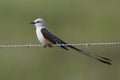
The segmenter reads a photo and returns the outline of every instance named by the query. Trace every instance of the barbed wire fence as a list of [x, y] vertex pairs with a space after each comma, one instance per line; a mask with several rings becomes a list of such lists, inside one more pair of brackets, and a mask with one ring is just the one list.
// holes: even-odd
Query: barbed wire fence
[[[93, 46], [98, 46], [111, 45], [120, 45], [120, 42], [101, 42], [95, 43], [89, 42], [91, 43], [86, 43], [72, 44], [55, 44], [51, 45], [54, 47], [58, 46], [56, 47], [61, 46], [66, 46], [70, 45], [75, 46], [86, 46], [84, 47]], [[11, 45], [7, 44], [9, 45], [0, 44], [0, 48], [22, 48], [27, 47], [25, 48], [34, 47], [43, 47], [45, 45], [39, 44], [9, 44]]]

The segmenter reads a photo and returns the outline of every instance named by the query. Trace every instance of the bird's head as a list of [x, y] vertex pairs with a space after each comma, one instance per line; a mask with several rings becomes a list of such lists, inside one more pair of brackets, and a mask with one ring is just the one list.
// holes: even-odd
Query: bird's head
[[33, 24], [37, 27], [45, 27], [46, 26], [45, 23], [44, 19], [40, 18], [37, 19], [30, 23]]

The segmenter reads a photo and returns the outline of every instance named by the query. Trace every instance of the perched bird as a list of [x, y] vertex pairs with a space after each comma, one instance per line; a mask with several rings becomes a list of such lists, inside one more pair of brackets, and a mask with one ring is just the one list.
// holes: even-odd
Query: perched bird
[[67, 44], [65, 45], [67, 46], [61, 45], [57, 46], [60, 47], [66, 50], [68, 50], [68, 47], [73, 49], [85, 55], [95, 59], [101, 62], [106, 64], [111, 65], [111, 62], [112, 60], [108, 58], [96, 55], [91, 53], [77, 48], [71, 45], [67, 45], [68, 44], [56, 36], [55, 35], [55, 34], [50, 31], [46, 26], [46, 24], [44, 20], [45, 19], [39, 18], [34, 21], [30, 23], [33, 24], [34, 24], [36, 28], [36, 32], [38, 40], [44, 45], [45, 48], [47, 46], [52, 47], [52, 45], [63, 44]]

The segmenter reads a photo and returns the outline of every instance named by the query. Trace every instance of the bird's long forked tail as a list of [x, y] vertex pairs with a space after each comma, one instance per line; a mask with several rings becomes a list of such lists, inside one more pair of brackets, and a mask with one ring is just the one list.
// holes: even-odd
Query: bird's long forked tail
[[108, 58], [99, 56], [85, 51], [79, 49], [73, 46], [69, 45], [68, 47], [69, 47], [85, 55], [95, 59], [105, 64], [111, 65], [111, 62], [112, 60]]

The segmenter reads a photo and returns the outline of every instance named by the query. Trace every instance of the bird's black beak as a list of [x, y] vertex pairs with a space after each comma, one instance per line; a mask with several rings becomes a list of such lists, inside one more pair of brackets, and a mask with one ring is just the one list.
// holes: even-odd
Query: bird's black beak
[[30, 24], [35, 24], [35, 22], [31, 22]]

